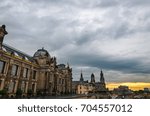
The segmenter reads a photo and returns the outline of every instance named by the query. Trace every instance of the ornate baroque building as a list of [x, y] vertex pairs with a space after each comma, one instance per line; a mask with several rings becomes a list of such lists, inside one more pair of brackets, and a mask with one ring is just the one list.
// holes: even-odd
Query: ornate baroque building
[[106, 92], [107, 91], [105, 81], [103, 72], [101, 70], [100, 75], [100, 81], [98, 82], [95, 81], [95, 76], [92, 72], [91, 77], [91, 81], [90, 82], [86, 81], [84, 81], [83, 75], [81, 71], [80, 81], [78, 81], [77, 88], [77, 94], [87, 94], [85, 95], [93, 93], [99, 93]]
[[58, 65], [55, 57], [51, 57], [47, 50], [44, 49], [44, 48], [37, 50], [33, 56], [33, 57], [26, 54], [7, 45], [3, 44], [1, 49], [0, 50], [0, 91], [4, 91], [8, 97], [9, 96], [13, 97], [20, 93], [22, 97], [23, 96], [27, 96], [27, 95], [32, 93], [34, 95], [40, 94], [41, 95], [58, 95], [71, 93], [72, 83], [72, 70], [69, 66], [67, 63], [67, 65], [61, 64]]

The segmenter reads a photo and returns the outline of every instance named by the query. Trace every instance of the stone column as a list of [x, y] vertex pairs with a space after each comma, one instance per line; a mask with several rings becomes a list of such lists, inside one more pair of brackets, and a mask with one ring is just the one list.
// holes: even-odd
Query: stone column
[[4, 79], [1, 79], [1, 83], [0, 90], [3, 90], [4, 86]]
[[26, 94], [28, 90], [28, 82], [26, 82], [25, 91]]
[[16, 93], [18, 84], [18, 81], [16, 79], [14, 87], [14, 93]]
[[9, 64], [10, 63], [6, 62], [6, 67], [4, 72], [5, 72], [6, 75], [8, 73], [9, 65]]
[[34, 83], [34, 93], [36, 93], [37, 83]]

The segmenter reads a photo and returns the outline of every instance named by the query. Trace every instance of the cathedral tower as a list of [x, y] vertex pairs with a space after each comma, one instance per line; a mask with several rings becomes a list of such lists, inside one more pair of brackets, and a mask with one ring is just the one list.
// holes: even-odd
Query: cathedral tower
[[91, 83], [95, 83], [95, 77], [93, 73], [91, 75]]
[[100, 76], [100, 82], [104, 84], [105, 84], [105, 81], [103, 71], [101, 69]]
[[82, 72], [82, 71], [81, 69], [80, 81], [81, 82], [85, 81], [84, 80]]

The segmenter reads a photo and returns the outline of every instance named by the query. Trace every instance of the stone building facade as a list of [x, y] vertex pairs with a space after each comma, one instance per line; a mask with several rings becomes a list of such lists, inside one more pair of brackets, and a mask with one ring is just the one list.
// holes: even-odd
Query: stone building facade
[[58, 95], [71, 93], [72, 83], [72, 70], [69, 66], [67, 63], [67, 65], [61, 64], [58, 65], [55, 57], [51, 57], [47, 50], [44, 49], [44, 48], [37, 50], [33, 56], [33, 57], [26, 54], [7, 45], [3, 44], [1, 49], [0, 50], [0, 91], [3, 91], [8, 96], [15, 97], [18, 93], [22, 96], [27, 96], [28, 94], [37, 95]]

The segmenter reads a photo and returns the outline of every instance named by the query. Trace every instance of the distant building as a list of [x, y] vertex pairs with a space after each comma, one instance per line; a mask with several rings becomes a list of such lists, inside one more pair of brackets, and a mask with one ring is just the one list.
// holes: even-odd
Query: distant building
[[104, 75], [102, 70], [100, 73], [100, 81], [95, 83], [96, 88], [95, 86], [97, 92], [106, 92], [107, 91], [105, 81]]
[[79, 81], [72, 81], [72, 94], [77, 94], [78, 90], [77, 92], [77, 87], [79, 83]]
[[127, 95], [132, 93], [132, 91], [128, 88], [130, 87], [126, 86], [120, 85], [119, 87], [114, 89], [113, 92], [114, 93], [120, 95]]
[[86, 81], [82, 81], [85, 79], [83, 79], [83, 75], [81, 71], [81, 74], [80, 81], [77, 86], [77, 94], [90, 94], [95, 93], [106, 92], [107, 91], [104, 77], [102, 70], [100, 73], [100, 82], [96, 82], [95, 80], [95, 76], [92, 72], [91, 77], [91, 81], [90, 82]]
[[94, 88], [93, 84], [89, 83], [80, 83], [77, 87], [77, 94], [84, 94], [93, 93], [95, 90], [95, 86]]
[[44, 48], [37, 50], [33, 56], [33, 57], [26, 54], [18, 50], [7, 45], [3, 44], [2, 49], [0, 49], [0, 90], [3, 91], [9, 96], [13, 97], [17, 95], [17, 94], [21, 94], [21, 96], [27, 96], [28, 94], [37, 95], [37, 94], [42, 95], [58, 95], [71, 93], [72, 85], [72, 70], [69, 65], [60, 64], [58, 65], [55, 57], [51, 57], [47, 50], [44, 49]]
[[144, 92], [150, 92], [150, 88], [144, 88]]
[[79, 86], [82, 82], [82, 85], [84, 83], [88, 83], [88, 79], [87, 81], [84, 81], [83, 75], [81, 70], [81, 73], [79, 81], [73, 81], [72, 84], [72, 93], [75, 94], [79, 94], [78, 88], [78, 84]]

